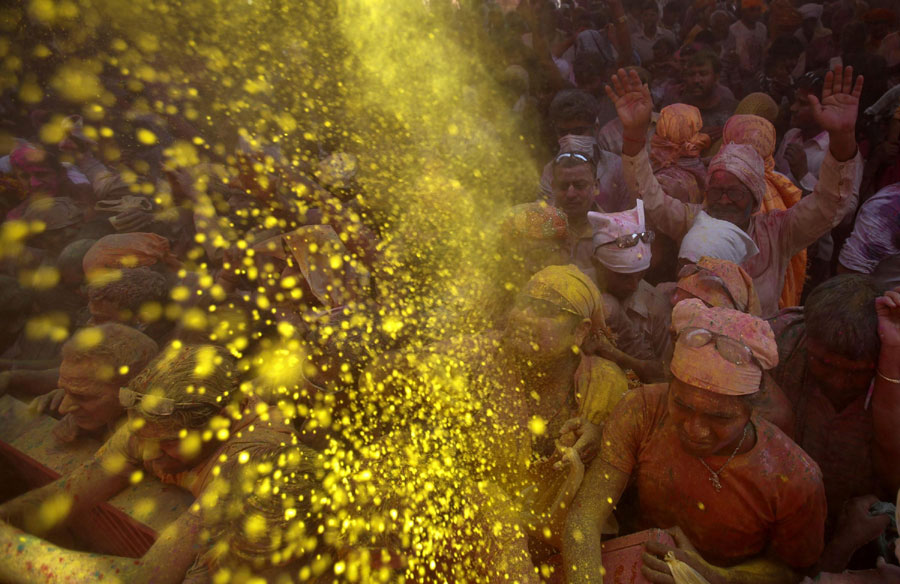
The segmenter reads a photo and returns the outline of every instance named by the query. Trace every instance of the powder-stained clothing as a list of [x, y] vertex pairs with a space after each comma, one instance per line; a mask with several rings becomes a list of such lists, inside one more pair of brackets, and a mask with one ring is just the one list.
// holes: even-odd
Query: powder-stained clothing
[[222, 467], [220, 474], [227, 475], [229, 466], [238, 464], [238, 456], [245, 451], [252, 461], [260, 457], [254, 453], [262, 451], [268, 452], [281, 444], [292, 444], [293, 427], [286, 422], [277, 407], [268, 406], [256, 398], [251, 398], [244, 407], [242, 419], [232, 421], [228, 439], [211, 455], [196, 467], [174, 475], [155, 472], [151, 462], [143, 462], [141, 441], [129, 431], [128, 424], [123, 424], [98, 451], [95, 456], [98, 460], [123, 460], [135, 467], [144, 468], [164, 483], [176, 485], [189, 491], [197, 498], [216, 476], [214, 469], [218, 466]]
[[890, 290], [900, 286], [900, 183], [881, 189], [861, 206], [856, 218], [853, 231], [840, 253], [840, 264], [853, 271], [871, 275], [883, 290]]
[[[508, 491], [521, 494], [531, 512], [541, 515], [556, 497], [567, 472], [553, 469], [555, 441], [564, 422], [579, 416], [595, 424], [601, 424], [628, 390], [627, 377], [616, 364], [599, 357], [582, 355], [579, 365], [565, 390], [565, 399], [556, 407], [549, 407], [552, 396], [534, 397], [533, 388], [523, 386], [522, 375], [527, 367], [525, 357], [506, 361], [510, 356], [501, 343], [501, 333], [493, 332], [445, 341], [429, 349], [430, 355], [417, 365], [419, 373], [432, 380], [453, 379], [458, 381], [448, 384], [432, 383], [441, 390], [429, 399], [432, 407], [443, 407], [445, 414], [453, 408], [453, 420], [473, 419], [478, 429], [468, 429], [476, 442], [480, 440], [483, 447], [475, 449], [478, 459], [473, 461], [459, 453], [458, 462], [477, 465], [484, 478], [492, 480]], [[546, 430], [538, 436], [529, 430], [529, 424], [535, 415], [544, 420]], [[502, 363], [514, 366], [514, 370], [504, 369]], [[459, 384], [458, 379], [465, 379], [467, 383]]]
[[593, 281], [596, 281], [596, 271], [592, 263], [592, 259], [594, 247], [593, 238], [593, 229], [589, 222], [580, 231], [570, 228], [568, 239], [566, 243], [569, 253], [571, 262]]
[[[603, 446], [599, 458], [630, 476], [629, 485], [636, 488], [641, 528], [680, 526], [705, 560], [718, 565], [732, 565], [767, 552], [794, 568], [806, 568], [817, 561], [824, 547], [825, 498], [820, 471], [814, 461], [774, 425], [755, 415], [750, 419], [756, 431], [756, 444], [748, 452], [735, 456], [720, 474], [722, 489], [717, 493], [710, 479], [710, 474], [698, 458], [688, 454], [682, 449], [677, 432], [668, 415], [668, 385], [658, 384], [637, 388], [625, 396], [610, 416], [604, 429]], [[726, 463], [728, 456], [711, 456], [704, 459], [711, 468], [718, 469]]]
[[699, 269], [690, 275], [680, 278], [674, 286], [700, 299], [709, 306], [713, 307], [730, 308], [756, 316], [760, 316], [760, 305], [752, 280], [746, 272], [739, 266], [729, 261], [707, 257], [701, 257], [696, 263]]
[[[604, 305], [621, 314], [607, 314], [607, 321], [616, 339], [616, 346], [627, 354], [640, 359], [660, 359], [669, 354], [672, 341], [669, 329], [672, 307], [669, 298], [644, 280], [640, 280], [635, 293], [623, 301], [619, 301], [608, 293], [604, 293]], [[637, 331], [637, 335], [628, 334], [632, 330]]]
[[[735, 115], [727, 122], [723, 131], [723, 140], [726, 144], [730, 143], [749, 144], [758, 152], [763, 159], [765, 166], [766, 191], [759, 213], [787, 209], [798, 203], [802, 195], [801, 189], [792, 183], [790, 179], [774, 170], [775, 165], [774, 156], [776, 140], [776, 130], [771, 122], [759, 116], [753, 115]], [[790, 266], [785, 276], [785, 284], [781, 295], [779, 307], [796, 306], [801, 303], [801, 295], [806, 276], [807, 259], [805, 249], [791, 259]]]
[[772, 372], [773, 377], [791, 403], [795, 417], [794, 439], [820, 466], [823, 474], [831, 524], [836, 519], [845, 502], [854, 497], [878, 492], [873, 459], [874, 426], [871, 411], [865, 409], [865, 395], [860, 396], [842, 411], [837, 411], [830, 401], [822, 392], [817, 381], [809, 372], [807, 364], [806, 334], [802, 308], [789, 308], [781, 311], [769, 321], [775, 334], [779, 352], [779, 364]]
[[710, 137], [700, 132], [703, 122], [700, 112], [696, 107], [679, 103], [666, 106], [660, 114], [655, 133], [651, 138], [650, 158], [654, 172], [667, 194], [685, 202], [698, 203], [702, 202], [707, 182], [707, 172], [699, 157], [702, 151], [710, 147]]
[[132, 268], [155, 265], [162, 262], [174, 270], [181, 266], [181, 262], [171, 253], [169, 240], [155, 233], [133, 232], [132, 233], [112, 234], [101, 238], [88, 250], [83, 259], [83, 269], [86, 275], [98, 269], [109, 269]]
[[[714, 89], [716, 96], [715, 105], [705, 108], [700, 108], [703, 124], [701, 132], [708, 134], [714, 134], [721, 129], [735, 110], [738, 104], [731, 90], [720, 84]], [[690, 99], [682, 94], [679, 84], [673, 83], [666, 90], [662, 98], [663, 104], [668, 105], [678, 103], [689, 103]]]
[[[784, 283], [784, 276], [791, 258], [833, 228], [839, 220], [842, 206], [855, 190], [857, 173], [863, 162], [859, 155], [846, 162], [837, 162], [829, 152], [822, 166], [820, 178], [813, 192], [788, 210], [763, 213], [752, 216], [748, 233], [756, 243], [760, 251], [741, 265], [753, 279], [760, 300], [763, 317], [772, 316], [778, 309], [778, 302]], [[623, 171], [632, 193], [641, 193], [649, 220], [662, 232], [680, 243], [703, 206], [683, 203], [665, 194], [653, 174], [647, 154], [643, 151], [633, 157], [623, 156]]]
[[759, 22], [755, 23], [753, 30], [749, 29], [744, 22], [739, 20], [731, 25], [729, 29], [729, 36], [726, 42], [726, 46], [733, 47], [738, 56], [740, 69], [744, 72], [755, 72], [762, 69], [762, 60], [764, 55], [767, 38], [767, 29], [765, 25]]

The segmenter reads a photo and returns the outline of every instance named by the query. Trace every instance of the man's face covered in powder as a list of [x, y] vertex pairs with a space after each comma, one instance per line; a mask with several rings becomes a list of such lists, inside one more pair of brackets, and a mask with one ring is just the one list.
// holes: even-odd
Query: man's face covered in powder
[[184, 472], [193, 468], [208, 457], [213, 450], [221, 444], [215, 441], [201, 442], [200, 431], [181, 428], [174, 424], [163, 424], [147, 421], [139, 415], [129, 412], [129, 422], [134, 438], [138, 440], [144, 466], [158, 476]]
[[585, 331], [581, 330], [581, 319], [572, 313], [563, 310], [550, 302], [520, 294], [510, 312], [506, 329], [503, 336], [504, 344], [514, 352], [528, 358], [545, 360], [558, 358], [572, 354], [572, 347], [582, 343]]
[[60, 414], [70, 414], [80, 429], [91, 431], [107, 426], [121, 416], [123, 410], [118, 401], [119, 383], [109, 380], [115, 377], [112, 367], [95, 358], [87, 358], [82, 360], [64, 359], [61, 364], [58, 385], [65, 393], [59, 408]]
[[711, 174], [706, 197], [706, 211], [711, 217], [732, 223], [745, 231], [749, 226], [750, 219], [755, 207], [755, 201], [752, 192], [735, 176], [728, 171], [719, 170]]

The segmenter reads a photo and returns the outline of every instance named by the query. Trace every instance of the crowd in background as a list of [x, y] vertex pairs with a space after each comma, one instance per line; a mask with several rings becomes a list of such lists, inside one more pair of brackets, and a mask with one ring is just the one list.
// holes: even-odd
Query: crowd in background
[[[371, 163], [347, 145], [317, 144], [303, 160], [292, 159], [273, 141], [239, 132], [211, 136], [181, 113], [137, 107], [114, 73], [102, 79], [116, 99], [101, 127], [48, 89], [41, 100], [27, 102], [20, 87], [1, 96], [6, 154], [0, 160], [0, 393], [28, 403], [28, 414], [58, 418], [47, 440], [63, 446], [90, 438], [103, 444], [82, 467], [47, 485], [28, 485], [8, 474], [0, 491], [0, 581], [89, 581], [105, 574], [129, 581], [300, 581], [363, 580], [601, 582], [600, 540], [661, 527], [672, 539], [645, 543], [642, 577], [660, 583], [900, 582], [897, 512], [900, 469], [900, 11], [891, 1], [629, 0], [452, 4], [445, 18], [483, 50], [483, 65], [533, 159], [529, 190], [504, 196], [514, 203], [478, 225], [494, 256], [485, 273], [458, 274], [452, 302], [396, 313], [396, 295], [423, 288], [392, 259], [393, 237], [363, 176]], [[133, 483], [137, 472], [183, 488], [199, 502], [165, 530], [140, 560], [68, 550], [57, 530]], [[224, 136], [225, 148], [207, 148], [202, 162], [179, 144], [207, 145]], [[416, 533], [416, 508], [441, 509]], [[47, 504], [65, 498], [63, 516], [47, 520]], [[451, 333], [428, 323], [465, 321]]]

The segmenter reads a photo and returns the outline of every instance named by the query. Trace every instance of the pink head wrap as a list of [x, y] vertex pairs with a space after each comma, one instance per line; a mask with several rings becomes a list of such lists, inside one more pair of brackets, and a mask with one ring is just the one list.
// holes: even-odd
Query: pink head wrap
[[766, 194], [765, 165], [763, 160], [752, 145], [732, 143], [723, 146], [719, 152], [711, 161], [708, 169], [710, 177], [717, 171], [725, 171], [733, 175], [750, 190], [754, 197], [758, 208]]
[[10, 163], [14, 168], [25, 171], [33, 171], [46, 168], [48, 164], [47, 161], [48, 156], [45, 151], [29, 143], [20, 143], [10, 154]]
[[776, 132], [772, 123], [760, 116], [749, 114], [739, 114], [729, 117], [723, 129], [723, 143], [728, 144], [732, 143], [747, 144], [753, 147], [764, 161], [766, 171], [771, 172], [774, 168], [774, 155], [776, 143]]
[[588, 218], [593, 228], [594, 257], [608, 269], [614, 272], [626, 274], [635, 273], [648, 269], [650, 265], [651, 253], [650, 244], [640, 241], [633, 247], [620, 248], [613, 242], [620, 236], [647, 231], [642, 200], [638, 200], [636, 207], [627, 211], [615, 213], [602, 213], [588, 212]]
[[752, 352], [754, 360], [750, 363], [736, 364], [723, 357], [717, 349], [715, 340], [701, 347], [690, 347], [680, 340], [676, 344], [670, 368], [673, 375], [684, 383], [723, 395], [749, 395], [759, 390], [763, 369], [770, 369], [778, 363], [777, 347], [772, 330], [767, 322], [752, 315], [729, 309], [707, 307], [700, 299], [690, 299], [677, 303], [672, 314], [672, 327], [679, 334], [689, 328], [701, 328], [721, 337], [726, 337], [747, 346]]

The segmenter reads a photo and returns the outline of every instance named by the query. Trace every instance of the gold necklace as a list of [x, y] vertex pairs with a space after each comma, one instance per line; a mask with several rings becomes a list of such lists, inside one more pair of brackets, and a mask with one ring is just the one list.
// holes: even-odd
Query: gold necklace
[[719, 476], [736, 455], [745, 441], [748, 431], [749, 424], [744, 427], [743, 435], [737, 446], [728, 459], [717, 471], [713, 471], [711, 467], [707, 464], [703, 458], [699, 458], [700, 461], [709, 472], [711, 476], [710, 475], [709, 479], [717, 493], [721, 491], [722, 487]]

